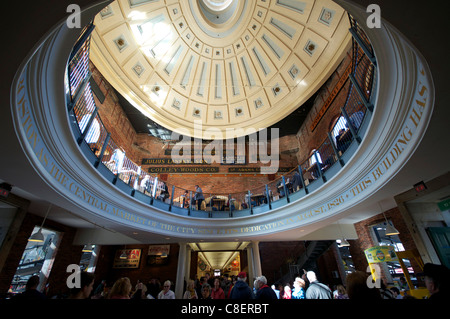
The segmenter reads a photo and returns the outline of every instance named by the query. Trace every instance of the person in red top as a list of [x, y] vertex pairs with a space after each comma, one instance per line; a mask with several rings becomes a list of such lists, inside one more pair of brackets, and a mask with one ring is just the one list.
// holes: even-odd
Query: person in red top
[[225, 299], [225, 294], [223, 290], [220, 286], [220, 280], [219, 278], [215, 278], [214, 283], [214, 287], [211, 292], [211, 295], [212, 299]]

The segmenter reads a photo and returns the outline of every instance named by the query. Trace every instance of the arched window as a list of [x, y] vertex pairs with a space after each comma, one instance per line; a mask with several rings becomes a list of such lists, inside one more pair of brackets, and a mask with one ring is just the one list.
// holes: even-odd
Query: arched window
[[[95, 117], [85, 137], [86, 144], [87, 143], [97, 143], [98, 140], [100, 135], [100, 125], [97, 119]], [[91, 116], [91, 114], [87, 114], [85, 115], [84, 115], [79, 124], [81, 132], [84, 132]]]
[[340, 134], [339, 133], [340, 130], [343, 129], [345, 130], [348, 126], [346, 119], [342, 116], [340, 116], [335, 125], [333, 129], [333, 137], [335, 137]]
[[[311, 167], [314, 163], [316, 163], [318, 159], [319, 163], [322, 163], [322, 161], [319, 151], [318, 153], [316, 149], [312, 150], [310, 157], [310, 163]], [[314, 156], [314, 153], [316, 153], [316, 156]], [[317, 159], [316, 161], [316, 157], [317, 155]]]

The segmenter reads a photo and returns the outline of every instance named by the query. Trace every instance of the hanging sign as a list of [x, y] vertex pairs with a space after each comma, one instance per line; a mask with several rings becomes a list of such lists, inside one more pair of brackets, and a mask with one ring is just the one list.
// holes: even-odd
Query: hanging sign
[[149, 173], [160, 173], [158, 174], [165, 173], [191, 173], [195, 174], [208, 173], [215, 173], [219, 172], [219, 167], [151, 167], [147, 169]]
[[170, 249], [170, 245], [150, 245], [148, 251], [148, 255], [151, 256], [158, 256], [165, 255], [165, 256], [169, 255]]
[[364, 251], [367, 260], [369, 264], [372, 263], [390, 262], [394, 261], [398, 261], [398, 258], [393, 246], [375, 246], [370, 248], [369, 248]]
[[171, 245], [150, 245], [148, 250], [147, 263], [148, 266], [156, 266], [167, 265], [169, 260], [170, 246]]

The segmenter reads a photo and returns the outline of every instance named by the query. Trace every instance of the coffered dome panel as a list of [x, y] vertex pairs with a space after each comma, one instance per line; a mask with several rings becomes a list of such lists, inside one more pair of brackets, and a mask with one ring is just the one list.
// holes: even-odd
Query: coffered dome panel
[[228, 1], [186, 0], [116, 0], [101, 11], [96, 17], [94, 23], [96, 27], [91, 40], [91, 60], [113, 86], [146, 116], [171, 130], [194, 135], [194, 122], [201, 120], [203, 130], [213, 127], [225, 132], [227, 128], [251, 128], [259, 129], [271, 126], [288, 115], [308, 99], [328, 78], [342, 60], [350, 46], [349, 23], [343, 9], [330, 0], [232, 0]]

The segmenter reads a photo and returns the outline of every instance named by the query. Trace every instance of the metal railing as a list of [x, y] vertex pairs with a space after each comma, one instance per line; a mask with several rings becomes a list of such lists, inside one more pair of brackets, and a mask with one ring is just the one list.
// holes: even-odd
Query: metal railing
[[310, 156], [295, 168], [272, 181], [264, 185], [257, 186], [244, 192], [230, 193], [212, 193], [204, 192], [201, 197], [193, 190], [169, 184], [146, 172], [142, 168], [127, 157], [124, 150], [114, 142], [100, 118], [89, 82], [91, 75], [89, 68], [89, 55], [90, 33], [94, 28], [92, 24], [85, 28], [76, 45], [69, 61], [66, 82], [68, 111], [70, 116], [75, 118], [78, 126], [74, 131], [80, 146], [87, 145], [94, 160], [93, 164], [103, 175], [109, 175], [111, 182], [130, 195], [150, 205], [184, 215], [196, 217], [235, 217], [261, 213], [282, 206], [311, 192], [324, 183], [343, 166], [361, 142], [361, 129], [372, 110], [371, 98], [376, 70], [373, 55], [373, 51], [367, 38], [354, 19], [349, 15], [353, 40], [352, 72], [349, 76], [350, 84], [345, 103], [336, 123], [327, 135], [326, 139], [312, 152]]

